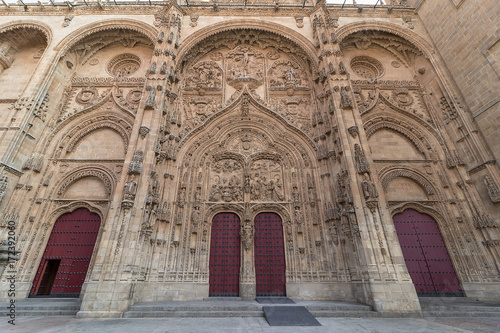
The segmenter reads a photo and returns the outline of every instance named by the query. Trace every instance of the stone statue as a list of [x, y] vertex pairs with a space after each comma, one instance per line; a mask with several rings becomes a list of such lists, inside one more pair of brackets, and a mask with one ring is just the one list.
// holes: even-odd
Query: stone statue
[[377, 198], [378, 196], [374, 183], [370, 180], [368, 173], [364, 173], [364, 178], [362, 182], [362, 187], [364, 196], [366, 200], [373, 199]]
[[124, 188], [124, 200], [128, 200], [133, 201], [135, 198], [136, 193], [137, 189], [137, 182], [133, 180], [129, 180], [131, 181], [126, 182]]

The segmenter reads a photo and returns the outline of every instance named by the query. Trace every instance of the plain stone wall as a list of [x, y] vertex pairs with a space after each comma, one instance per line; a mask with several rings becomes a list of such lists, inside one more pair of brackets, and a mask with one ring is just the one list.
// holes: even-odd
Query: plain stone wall
[[416, 0], [415, 4], [419, 4], [418, 13], [459, 88], [472, 114], [496, 159], [500, 159], [500, 71], [499, 66], [500, 60], [500, 20], [500, 5], [498, 0], [465, 0], [461, 1], [453, 0]]

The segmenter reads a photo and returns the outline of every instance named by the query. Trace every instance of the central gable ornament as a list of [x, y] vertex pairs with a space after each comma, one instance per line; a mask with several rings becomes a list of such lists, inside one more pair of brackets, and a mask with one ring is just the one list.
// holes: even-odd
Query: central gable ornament
[[241, 89], [245, 84], [251, 89], [255, 89], [263, 84], [264, 75], [264, 55], [252, 47], [244, 45], [240, 45], [227, 55], [227, 83], [231, 86], [237, 89]]

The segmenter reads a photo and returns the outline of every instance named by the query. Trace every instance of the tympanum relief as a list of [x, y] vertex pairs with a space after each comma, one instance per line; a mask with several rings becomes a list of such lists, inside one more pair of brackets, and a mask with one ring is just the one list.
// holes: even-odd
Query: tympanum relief
[[290, 124], [312, 137], [310, 114], [317, 108], [312, 87], [311, 69], [306, 56], [290, 52], [297, 51], [292, 42], [286, 44], [276, 36], [268, 33], [248, 30], [226, 32], [209, 39], [192, 50], [181, 70], [181, 77], [183, 77], [180, 102], [176, 107], [181, 113], [186, 125], [187, 132], [205, 123], [205, 121], [231, 104], [239, 97], [243, 89], [247, 89], [254, 98], [264, 106], [282, 117]]

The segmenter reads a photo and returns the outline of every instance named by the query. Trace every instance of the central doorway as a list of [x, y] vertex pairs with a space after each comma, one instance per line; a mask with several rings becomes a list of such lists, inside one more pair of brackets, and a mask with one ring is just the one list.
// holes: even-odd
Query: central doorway
[[210, 249], [209, 274], [209, 296], [214, 297], [232, 297], [239, 296], [240, 248], [240, 219], [235, 213], [220, 213], [215, 215], [212, 221], [212, 227]]
[[285, 261], [282, 220], [279, 215], [274, 213], [260, 213], [255, 218], [255, 260], [256, 282], [256, 296], [286, 296]]
[[80, 296], [79, 295], [86, 276], [99, 230], [101, 221], [99, 215], [91, 212], [85, 208], [78, 208], [72, 212], [60, 216], [55, 223], [52, 230], [39, 267], [36, 274], [30, 294], [32, 296], [51, 296], [74, 297]]

